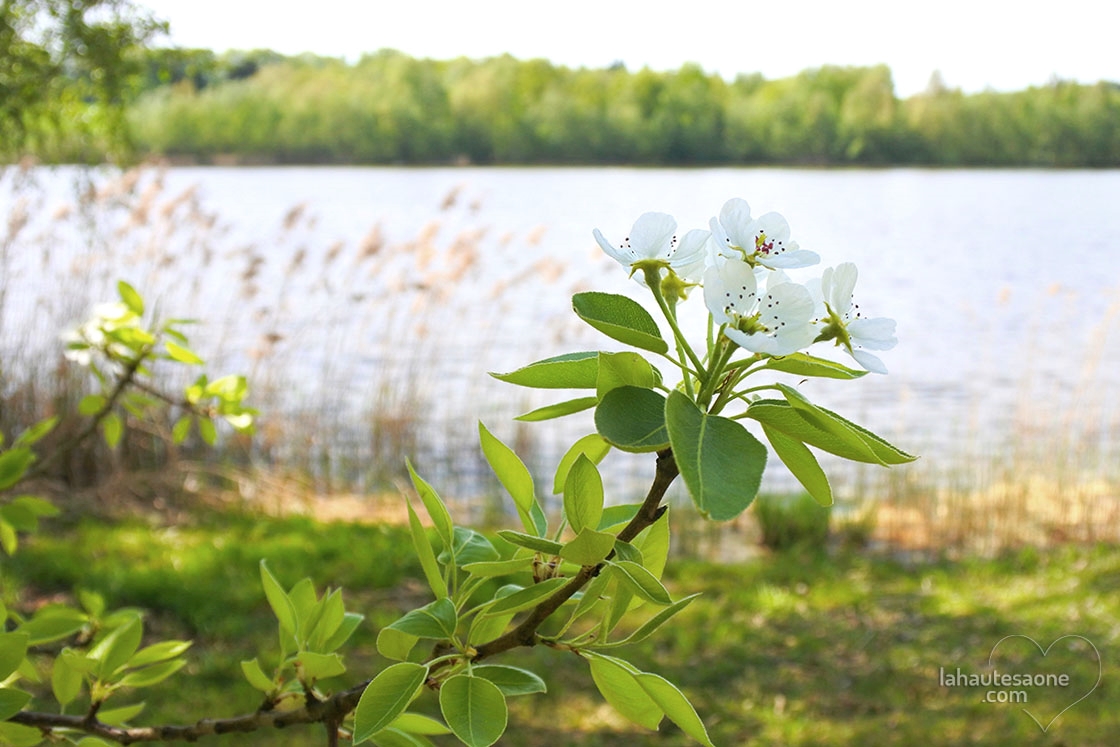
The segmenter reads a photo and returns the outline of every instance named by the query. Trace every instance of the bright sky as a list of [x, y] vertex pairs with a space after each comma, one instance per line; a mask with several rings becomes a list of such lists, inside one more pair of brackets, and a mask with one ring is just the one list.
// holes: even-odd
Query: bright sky
[[1047, 83], [1053, 76], [1090, 83], [1102, 80], [1120, 81], [1120, 60], [1115, 40], [1120, 4], [1106, 0], [1073, 0], [1035, 5], [1017, 0], [704, 0], [562, 0], [544, 3], [527, 0], [220, 0], [136, 0], [172, 24], [170, 44], [216, 50], [270, 48], [285, 54], [308, 52], [356, 60], [362, 53], [392, 47], [415, 57], [447, 59], [463, 56], [478, 58], [508, 53], [522, 59], [541, 58], [572, 67], [604, 67], [620, 60], [630, 69], [671, 70], [689, 61], [728, 78], [758, 71], [771, 80], [823, 65], [890, 65], [898, 95], [905, 97], [923, 90], [936, 69], [948, 85], [973, 93], [984, 89], [1015, 90]]

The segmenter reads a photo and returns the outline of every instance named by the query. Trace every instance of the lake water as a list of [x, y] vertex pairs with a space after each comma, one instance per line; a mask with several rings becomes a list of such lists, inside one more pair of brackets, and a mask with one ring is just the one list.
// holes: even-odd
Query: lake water
[[[861, 270], [856, 299], [867, 314], [897, 319], [899, 345], [882, 355], [891, 373], [850, 382], [807, 382], [807, 395], [923, 455], [923, 468], [948, 475], [971, 458], [1021, 450], [1024, 441], [1093, 455], [1102, 465], [1120, 452], [1120, 171], [1005, 171], [563, 168], [177, 168], [143, 172], [130, 187], [88, 197], [84, 220], [70, 188], [76, 171], [39, 169], [29, 225], [8, 248], [4, 345], [61, 275], [79, 290], [49, 318], [63, 317], [123, 276], [157, 296], [170, 313], [200, 317], [221, 333], [198, 334], [202, 352], [224, 364], [247, 368], [285, 407], [350, 434], [357, 461], [379, 448], [369, 434], [374, 406], [399, 413], [395, 427], [409, 429], [407, 413], [422, 408], [424, 426], [407, 437], [440, 441], [470, 439], [479, 416], [504, 439], [535, 438], [545, 465], [564, 444], [548, 440], [549, 423], [515, 430], [508, 417], [550, 401], [549, 395], [514, 389], [485, 375], [559, 353], [612, 345], [584, 329], [570, 313], [570, 293], [588, 288], [626, 293], [644, 301], [643, 290], [597, 250], [591, 230], [621, 238], [638, 215], [650, 209], [674, 214], [681, 229], [703, 228], [729, 197], [746, 198], [756, 214], [775, 210], [785, 215], [800, 246], [820, 253], [823, 267], [853, 260]], [[0, 210], [10, 215], [18, 195], [11, 169], [0, 183]], [[590, 430], [586, 412], [561, 425], [564, 436]], [[473, 471], [478, 457], [465, 457], [449, 470]], [[321, 437], [308, 436], [305, 446], [288, 448], [327, 449]], [[820, 273], [820, 267], [793, 273], [797, 279]]]

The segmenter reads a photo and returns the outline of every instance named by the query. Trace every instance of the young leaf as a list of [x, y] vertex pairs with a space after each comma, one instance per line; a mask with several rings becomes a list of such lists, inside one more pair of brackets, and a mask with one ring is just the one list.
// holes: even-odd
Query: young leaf
[[778, 456], [819, 505], [826, 506], [833, 505], [833, 496], [828, 479], [813, 453], [801, 442], [773, 428], [763, 425], [763, 431]]
[[0, 720], [5, 721], [10, 718], [23, 709], [26, 704], [31, 700], [31, 694], [14, 688], [6, 687], [0, 687]]
[[52, 691], [59, 704], [65, 707], [77, 697], [81, 690], [83, 675], [81, 671], [70, 664], [72, 657], [66, 654], [71, 653], [69, 649], [64, 649], [62, 653], [54, 659], [51, 676]]
[[539, 422], [562, 417], [589, 409], [595, 406], [598, 400], [595, 396], [573, 399], [535, 409], [514, 418], [515, 420], [523, 422]]
[[521, 386], [536, 388], [552, 388], [595, 389], [598, 367], [598, 352], [581, 352], [562, 355], [536, 362], [515, 371], [503, 374], [490, 372], [491, 376], [499, 380]]
[[457, 615], [454, 603], [448, 598], [444, 597], [420, 608], [410, 611], [386, 627], [421, 638], [446, 639], [454, 638], [457, 622]]
[[281, 629], [293, 636], [297, 634], [297, 614], [292, 602], [282, 587], [267, 567], [266, 562], [262, 559], [260, 563], [260, 570], [263, 588], [268, 602], [279, 622]]
[[528, 555], [504, 560], [468, 563], [462, 566], [463, 570], [477, 577], [489, 578], [505, 576], [520, 572], [530, 570], [532, 558]]
[[642, 566], [629, 561], [610, 561], [610, 565], [613, 571], [617, 573], [619, 579], [629, 587], [634, 594], [647, 601], [660, 605], [672, 605], [672, 600], [668, 592], [665, 588], [652, 573]]
[[142, 649], [129, 659], [128, 664], [129, 668], [138, 668], [165, 661], [179, 656], [191, 647], [192, 642], [188, 641], [169, 640], [151, 645]]
[[596, 565], [605, 559], [615, 547], [615, 535], [585, 528], [573, 539], [564, 545], [559, 554], [564, 559], [581, 566], [589, 566]]
[[119, 295], [121, 300], [130, 311], [138, 316], [144, 315], [144, 302], [142, 296], [128, 283], [123, 280], [119, 280], [117, 286]]
[[557, 577], [537, 583], [498, 599], [482, 610], [482, 615], [491, 616], [518, 612], [535, 606], [567, 583], [569, 579]]
[[610, 390], [623, 386], [631, 386], [648, 389], [655, 387], [660, 382], [660, 375], [645, 358], [638, 354], [630, 352], [611, 353], [599, 352], [599, 369], [596, 387], [597, 396], [601, 399]]
[[337, 653], [323, 654], [306, 651], [298, 655], [297, 665], [302, 671], [302, 680], [309, 683], [318, 680], [338, 676], [346, 672], [346, 668], [341, 657]]
[[165, 346], [169, 357], [173, 360], [190, 365], [203, 365], [205, 361], [192, 351], [182, 346], [170, 341], [166, 341]]
[[554, 495], [561, 493], [572, 465], [581, 455], [586, 457], [594, 464], [598, 465], [610, 450], [610, 445], [597, 432], [580, 438], [570, 447], [561, 459], [555, 474], [552, 492]]
[[684, 393], [673, 391], [666, 402], [666, 420], [676, 462], [695, 505], [702, 515], [718, 521], [732, 519], [748, 507], [757, 494], [767, 455], [766, 448], [740, 424], [733, 420], [704, 413]]
[[497, 685], [484, 678], [458, 674], [447, 679], [440, 688], [439, 700], [441, 711], [445, 721], [456, 737], [469, 747], [488, 747], [498, 741], [507, 726], [508, 713], [505, 697]]
[[266, 693], [272, 693], [276, 688], [275, 682], [265, 674], [256, 658], [243, 661], [240, 664], [242, 671], [248, 682], [253, 688]]
[[795, 353], [784, 357], [772, 358], [760, 369], [768, 369], [801, 376], [818, 377], [850, 380], [867, 375], [867, 371], [853, 369], [836, 362], [802, 353]]
[[412, 482], [437, 532], [444, 543], [445, 547], [450, 547], [452, 540], [453, 522], [446, 506], [436, 491], [416, 473], [410, 461], [406, 459], [406, 465]]
[[667, 352], [668, 345], [663, 338], [655, 321], [641, 304], [625, 296], [600, 292], [583, 292], [572, 297], [573, 309], [577, 315], [591, 326], [611, 338], [632, 346], [659, 354]]
[[345, 612], [342, 621], [333, 634], [318, 647], [320, 653], [329, 653], [334, 651], [341, 647], [350, 637], [364, 619], [364, 615], [357, 613]]
[[408, 513], [411, 539], [423, 572], [430, 587], [437, 598], [446, 598], [448, 594], [447, 585], [440, 571], [437, 561], [426, 532], [409, 500], [406, 496], [405, 501]]
[[77, 408], [80, 415], [88, 417], [93, 415], [100, 411], [106, 403], [107, 399], [104, 395], [96, 394], [90, 394], [82, 397]]
[[571, 467], [565, 482], [563, 501], [565, 515], [574, 532], [579, 533], [585, 528], [593, 529], [597, 527], [603, 512], [604, 492], [602, 479], [594, 463], [584, 455], [579, 455]]
[[700, 594], [693, 594], [678, 601], [669, 606], [659, 610], [657, 614], [653, 616], [632, 633], [624, 639], [617, 641], [595, 644], [596, 649], [610, 648], [637, 643], [647, 638], [672, 617], [682, 610]]
[[95, 672], [97, 678], [103, 680], [111, 680], [116, 672], [123, 667], [138, 649], [142, 638], [142, 622], [138, 614], [132, 614], [127, 621], [112, 630], [93, 646], [88, 653], [88, 658], [98, 663]]
[[638, 453], [657, 451], [669, 446], [670, 438], [666, 426], [666, 400], [662, 395], [652, 389], [630, 386], [623, 386], [611, 390], [604, 395], [596, 409], [594, 418], [596, 429], [605, 441], [624, 451]]
[[505, 665], [479, 665], [472, 668], [473, 675], [484, 678], [495, 684], [506, 697], [546, 692], [547, 688], [544, 680], [534, 673], [521, 668]]
[[407, 661], [410, 653], [418, 641], [419, 637], [386, 626], [379, 631], [376, 642], [378, 652], [386, 658], [397, 661]]
[[589, 663], [593, 680], [597, 688], [610, 705], [623, 716], [632, 722], [647, 729], [656, 730], [664, 714], [662, 709], [638, 683], [636, 670], [622, 660], [588, 651], [584, 653]]
[[38, 421], [20, 433], [15, 439], [12, 444], [12, 448], [26, 447], [35, 444], [51, 432], [60, 420], [57, 415]]
[[[457, 566], [461, 566], [472, 563], [497, 561], [500, 555], [488, 538], [477, 531], [463, 527], [455, 527], [453, 540], [454, 560]], [[451, 563], [451, 553], [444, 552], [437, 559], [442, 563]]]
[[536, 500], [532, 476], [515, 452], [490, 433], [483, 423], [479, 422], [480, 443], [485, 456], [493, 471], [513, 500], [526, 531], [542, 536], [546, 529], [532, 510]]
[[[97, 715], [99, 721], [112, 726], [123, 726], [130, 720], [140, 714], [145, 709], [145, 703], [140, 703], [114, 708], [100, 710]], [[79, 747], [85, 747], [85, 740], [79, 743]], [[113, 747], [112, 743], [107, 743], [107, 747]]]
[[177, 659], [156, 664], [134, 671], [130, 671], [120, 679], [119, 684], [128, 687], [140, 688], [150, 686], [163, 681], [175, 673], [188, 663], [185, 659]]
[[23, 660], [29, 644], [29, 635], [25, 632], [10, 632], [8, 633], [0, 633], [0, 681], [6, 680], [19, 666]]
[[35, 459], [35, 454], [30, 448], [22, 447], [11, 449], [0, 454], [0, 491], [5, 490], [19, 482]]
[[428, 676], [428, 666], [407, 662], [401, 662], [388, 667], [377, 675], [365, 689], [355, 710], [353, 743], [358, 744], [367, 740], [398, 717], [419, 692]]
[[539, 552], [554, 555], [558, 555], [563, 546], [561, 543], [533, 535], [529, 535], [509, 530], [500, 530], [497, 535], [512, 544]]
[[643, 672], [636, 675], [637, 683], [665, 714], [672, 721], [687, 734], [706, 747], [714, 747], [702, 721], [691, 704], [681, 691], [672, 683], [656, 674]]

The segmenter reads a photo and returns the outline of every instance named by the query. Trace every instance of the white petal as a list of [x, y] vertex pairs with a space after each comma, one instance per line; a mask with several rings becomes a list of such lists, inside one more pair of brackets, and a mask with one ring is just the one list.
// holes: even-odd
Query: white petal
[[745, 249], [749, 252], [754, 252], [753, 234], [750, 229], [752, 222], [749, 205], [744, 199], [734, 198], [725, 203], [720, 213], [719, 224], [723, 228], [724, 236], [717, 235], [717, 240], [729, 239], [732, 245]]
[[694, 229], [687, 232], [681, 239], [671, 260], [672, 268], [683, 278], [693, 282], [699, 279], [705, 269], [710, 263], [710, 259], [713, 252], [711, 245], [712, 235], [710, 231], [699, 229]]
[[820, 258], [817, 253], [807, 250], [798, 249], [770, 256], [760, 254], [755, 257], [764, 266], [775, 269], [791, 269], [810, 266], [819, 263]]
[[611, 244], [598, 229], [593, 229], [593, 235], [599, 245], [606, 254], [616, 260], [626, 268], [629, 269], [633, 260], [630, 253], [625, 250]]
[[843, 315], [851, 308], [853, 291], [858, 275], [858, 271], [854, 263], [846, 262], [836, 266], [832, 276], [832, 282], [827, 294], [826, 299], [837, 314]]
[[649, 212], [639, 217], [632, 228], [629, 240], [630, 245], [637, 258], [655, 258], [668, 259], [671, 251], [671, 243], [676, 230], [677, 224], [674, 218], [667, 214]]
[[757, 283], [753, 269], [745, 262], [738, 260], [729, 260], [721, 266], [708, 268], [704, 276], [704, 293], [705, 303], [717, 324], [722, 324], [735, 321], [734, 316], [743, 316], [753, 313], [757, 302]]
[[876, 356], [863, 350], [856, 349], [851, 352], [852, 357], [867, 371], [874, 373], [887, 374], [887, 369], [880, 359]]
[[895, 320], [883, 317], [870, 319], [856, 319], [848, 324], [847, 328], [853, 344], [874, 350], [888, 350], [893, 348], [897, 343]]

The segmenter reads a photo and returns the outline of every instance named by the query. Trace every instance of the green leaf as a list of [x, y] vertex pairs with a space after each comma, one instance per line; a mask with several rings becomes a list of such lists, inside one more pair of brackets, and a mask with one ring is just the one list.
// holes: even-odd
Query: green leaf
[[420, 608], [410, 611], [387, 627], [421, 638], [444, 639], [453, 639], [458, 621], [455, 605], [449, 598], [444, 597]]
[[486, 578], [499, 577], [529, 570], [531, 566], [532, 558], [528, 556], [524, 556], [503, 560], [469, 563], [462, 566], [464, 570], [475, 576]]
[[597, 397], [591, 396], [569, 400], [535, 409], [514, 418], [515, 420], [523, 422], [539, 422], [566, 416], [589, 409], [595, 406], [598, 401]]
[[137, 668], [172, 659], [183, 654], [193, 644], [189, 641], [169, 640], [148, 646], [137, 652], [127, 663], [129, 668]]
[[90, 394], [83, 397], [80, 401], [78, 407], [79, 414], [83, 416], [91, 416], [99, 412], [104, 406], [107, 401], [106, 396], [99, 394]]
[[138, 688], [146, 687], [163, 681], [175, 673], [187, 663], [185, 659], [177, 659], [152, 665], [136, 671], [129, 672], [120, 679], [120, 685]]
[[322, 649], [325, 643], [339, 628], [345, 620], [345, 608], [342, 596], [341, 590], [334, 590], [324, 596], [321, 605], [321, 612], [317, 619], [309, 630], [307, 636], [308, 648], [313, 651], [325, 653]]
[[507, 726], [508, 713], [505, 697], [497, 685], [483, 678], [459, 674], [447, 679], [440, 688], [439, 700], [442, 716], [452, 732], [468, 747], [488, 747], [498, 741]]
[[559, 554], [564, 559], [581, 566], [589, 566], [596, 565], [605, 559], [614, 548], [616, 537], [612, 534], [585, 528], [579, 532], [576, 537], [564, 545]]
[[206, 445], [213, 446], [217, 441], [217, 431], [214, 422], [207, 418], [203, 417], [196, 420], [200, 437]]
[[144, 302], [142, 296], [127, 282], [120, 280], [117, 285], [119, 295], [121, 300], [129, 310], [139, 317], [144, 314]]
[[668, 345], [663, 338], [655, 321], [641, 304], [625, 296], [601, 292], [583, 292], [572, 297], [573, 309], [577, 315], [591, 326], [611, 338], [632, 346], [660, 354], [667, 352]]
[[80, 655], [65, 648], [53, 661], [51, 677], [52, 692], [60, 705], [65, 706], [74, 700], [80, 692], [83, 679], [83, 672], [70, 664], [73, 658]]
[[498, 599], [486, 607], [481, 614], [487, 616], [492, 616], [510, 613], [516, 613], [535, 606], [567, 583], [569, 579], [557, 577], [537, 583]]
[[428, 666], [407, 662], [401, 662], [389, 666], [375, 677], [365, 689], [355, 710], [353, 743], [358, 744], [365, 741], [394, 721], [407, 707], [423, 686], [428, 674]]
[[24, 726], [17, 723], [0, 723], [0, 743], [8, 747], [34, 747], [41, 744], [43, 739], [43, 734], [41, 729]]
[[564, 488], [563, 504], [565, 515], [572, 529], [577, 533], [586, 528], [597, 528], [603, 512], [604, 492], [602, 479], [594, 463], [584, 455], [579, 455], [571, 467]]
[[28, 447], [38, 442], [52, 431], [59, 421], [58, 416], [53, 416], [39, 421], [35, 423], [20, 433], [18, 437], [13, 441], [12, 448]]
[[657, 392], [642, 387], [624, 386], [610, 391], [603, 397], [595, 411], [595, 424], [599, 434], [610, 444], [624, 451], [638, 453], [658, 451], [669, 445], [670, 439], [666, 424], [666, 399]]
[[297, 635], [297, 616], [295, 608], [290, 598], [268, 568], [266, 562], [262, 559], [259, 564], [262, 583], [266, 598], [276, 617], [282, 630], [293, 636]]
[[440, 571], [437, 561], [426, 532], [411, 504], [411, 500], [405, 497], [405, 501], [408, 513], [411, 539], [423, 572], [430, 587], [437, 598], [446, 598], [448, 594], [447, 585]]
[[171, 341], [165, 341], [165, 347], [169, 357], [173, 360], [190, 365], [204, 365], [204, 360], [192, 351]]
[[407, 712], [400, 714], [389, 726], [411, 734], [435, 736], [451, 733], [446, 725], [428, 716], [417, 713]]
[[23, 709], [23, 708], [31, 699], [31, 694], [14, 688], [4, 687], [0, 687], [0, 720], [7, 720]]
[[452, 541], [453, 523], [448, 509], [436, 491], [427, 482], [422, 479], [414, 469], [410, 461], [406, 459], [406, 465], [412, 482], [438, 534], [444, 543], [445, 547], [449, 547]]
[[533, 672], [521, 668], [505, 665], [479, 665], [472, 668], [472, 675], [489, 680], [496, 685], [506, 697], [546, 692], [547, 688], [544, 680]]
[[359, 613], [346, 612], [343, 616], [343, 620], [333, 634], [318, 647], [321, 653], [329, 653], [334, 651], [341, 647], [351, 636], [360, 624], [366, 617]]
[[29, 645], [36, 646], [60, 640], [76, 633], [82, 629], [89, 620], [89, 616], [79, 610], [59, 605], [52, 605], [40, 609], [33, 617], [18, 628], [19, 632], [27, 633], [29, 637]]
[[758, 370], [767, 369], [803, 376], [850, 380], [865, 376], [867, 371], [853, 369], [836, 362], [803, 353], [796, 353], [778, 358], [772, 358]]
[[667, 590], [651, 572], [642, 566], [630, 561], [609, 561], [609, 565], [621, 581], [627, 585], [634, 594], [647, 601], [660, 605], [672, 605], [672, 600]]
[[714, 747], [701, 720], [692, 705], [680, 690], [670, 682], [656, 674], [643, 672], [636, 675], [637, 683], [665, 714], [673, 722], [692, 738], [707, 747]]
[[561, 493], [572, 465], [580, 456], [584, 456], [597, 466], [611, 449], [610, 445], [597, 432], [580, 438], [570, 447], [561, 459], [555, 474], [552, 492], [554, 495]]
[[0, 633], [0, 681], [6, 680], [19, 666], [25, 657], [29, 642], [29, 635], [25, 632]]
[[595, 389], [598, 367], [598, 352], [577, 352], [554, 357], [539, 361], [512, 372], [503, 374], [490, 372], [491, 376], [499, 380], [521, 386], [537, 388]]
[[0, 491], [5, 490], [19, 482], [35, 459], [35, 454], [27, 447], [14, 448], [0, 454]]
[[[453, 541], [455, 562], [459, 566], [474, 563], [496, 561], [500, 556], [498, 552], [487, 538], [477, 531], [463, 527], [455, 527]], [[442, 563], [451, 562], [450, 554], [444, 553], [439, 556], [438, 560]]]
[[531, 507], [536, 504], [535, 491], [532, 476], [515, 452], [490, 433], [480, 420], [479, 425], [480, 440], [483, 452], [494, 473], [512, 498], [526, 530], [540, 536], [544, 534], [546, 527], [540, 525], [539, 519], [535, 517]]
[[610, 353], [599, 352], [599, 371], [596, 388], [597, 396], [601, 399], [608, 392], [621, 386], [633, 386], [646, 389], [654, 388], [660, 381], [660, 374], [641, 355], [631, 352]]
[[139, 647], [143, 633], [141, 619], [137, 613], [107, 634], [96, 643], [86, 656], [97, 663], [95, 673], [98, 679], [111, 681], [114, 676], [136, 652]]
[[253, 688], [266, 693], [273, 693], [276, 689], [276, 685], [272, 678], [268, 677], [264, 672], [256, 658], [249, 660], [241, 661], [240, 664], [242, 671], [248, 682]]
[[346, 672], [346, 668], [341, 657], [338, 653], [323, 654], [307, 651], [298, 654], [297, 665], [302, 671], [302, 680], [309, 683], [314, 681], [338, 676]]
[[[98, 711], [97, 716], [98, 720], [106, 724], [113, 726], [121, 726], [125, 724], [130, 720], [140, 714], [145, 709], [145, 703], [140, 703], [108, 709], [103, 709]], [[114, 747], [110, 743], [108, 747]]]
[[676, 462], [695, 505], [702, 515], [717, 521], [733, 519], [748, 507], [757, 494], [767, 456], [766, 448], [740, 424], [733, 420], [704, 413], [684, 394], [675, 390], [669, 397], [666, 406], [667, 425]]
[[377, 636], [376, 645], [379, 653], [389, 659], [397, 661], [406, 661], [419, 639], [418, 637], [395, 629], [386, 627], [381, 629]]
[[768, 440], [781, 460], [815, 500], [822, 506], [832, 506], [833, 496], [828, 479], [813, 453], [801, 442], [784, 434], [776, 429], [763, 425], [763, 430]]
[[558, 556], [563, 546], [561, 543], [533, 535], [524, 534], [510, 530], [499, 530], [498, 536], [515, 545], [539, 552]]
[[665, 512], [655, 523], [644, 530], [630, 543], [641, 552], [643, 559], [641, 563], [651, 574], [660, 579], [667, 562], [670, 544], [670, 528], [669, 511]]
[[664, 714], [662, 709], [638, 683], [637, 670], [622, 660], [588, 651], [584, 652], [590, 666], [591, 674], [597, 688], [609, 704], [624, 717], [641, 727], [651, 730], [656, 730]]
[[181, 444], [188, 438], [193, 420], [192, 416], [188, 415], [184, 415], [176, 421], [172, 429], [172, 436], [174, 444]]
[[117, 412], [109, 412], [102, 420], [100, 424], [101, 429], [104, 440], [110, 449], [115, 449], [119, 443], [123, 435], [123, 421]]
[[693, 594], [678, 601], [660, 610], [626, 638], [617, 641], [594, 644], [596, 649], [603, 649], [638, 643], [647, 638], [671, 618], [691, 603], [700, 594]]

